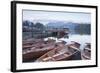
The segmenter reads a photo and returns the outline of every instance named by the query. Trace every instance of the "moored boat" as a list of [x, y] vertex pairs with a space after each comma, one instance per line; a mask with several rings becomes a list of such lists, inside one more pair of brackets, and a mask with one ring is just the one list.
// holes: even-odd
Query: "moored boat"
[[29, 40], [24, 40], [23, 43], [22, 47], [23, 45], [23, 49], [31, 48], [38, 45], [39, 44], [43, 43], [47, 44], [55, 42], [55, 40], [51, 39], [46, 40], [46, 41], [42, 39], [27, 39]]
[[23, 49], [31, 48], [34, 44], [39, 43], [43, 43], [44, 42], [43, 39], [31, 39], [33, 38], [25, 40], [24, 40], [22, 44]]
[[85, 60], [90, 60], [91, 58], [91, 44], [90, 43], [86, 43], [86, 45], [83, 50], [82, 53], [82, 59]]
[[42, 62], [55, 61], [59, 61], [68, 60], [73, 59], [71, 58], [75, 56], [74, 55], [78, 52], [80, 52], [79, 48], [80, 46], [80, 44], [76, 42], [73, 41], [71, 44], [63, 45], [58, 45], [52, 50], [48, 52], [36, 60], [36, 62]]
[[29, 61], [33, 59], [37, 59], [38, 58], [47, 52], [51, 50], [55, 47], [55, 41], [51, 40], [49, 40], [47, 41], [39, 42], [31, 45], [31, 47], [26, 48], [28, 49], [23, 49], [23, 59], [24, 63], [25, 61]]

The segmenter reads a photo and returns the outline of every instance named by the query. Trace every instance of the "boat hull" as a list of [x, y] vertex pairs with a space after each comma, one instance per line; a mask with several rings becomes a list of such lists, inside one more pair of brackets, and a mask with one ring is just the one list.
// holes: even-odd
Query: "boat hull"
[[[36, 60], [36, 62], [42, 62], [55, 61], [60, 61], [73, 60], [81, 60], [81, 53], [79, 49], [79, 46], [78, 48], [74, 46], [76, 45], [69, 44], [71, 45], [67, 45], [63, 46], [65, 45], [61, 46], [58, 46], [58, 48], [56, 48], [48, 52]], [[73, 46], [73, 47], [72, 48], [72, 46]], [[74, 47], [75, 47], [75, 48], [74, 49]]]
[[90, 60], [91, 58], [91, 44], [90, 43], [86, 43], [86, 45], [82, 52], [82, 59], [85, 60]]
[[25, 62], [30, 61], [34, 59], [35, 60], [44, 54], [51, 50], [51, 49], [47, 50], [37, 51], [30, 52], [25, 54], [23, 54], [23, 62]]

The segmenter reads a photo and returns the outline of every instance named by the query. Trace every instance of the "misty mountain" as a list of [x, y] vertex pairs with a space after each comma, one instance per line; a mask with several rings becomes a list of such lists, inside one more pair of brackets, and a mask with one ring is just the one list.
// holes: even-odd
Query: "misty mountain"
[[50, 27], [50, 29], [55, 28], [69, 28], [71, 33], [76, 33], [74, 31], [76, 24], [77, 23], [67, 22], [51, 22], [49, 23], [45, 26], [49, 29]]
[[50, 29], [57, 28], [69, 28], [71, 34], [75, 34], [73, 33], [80, 34], [81, 33], [90, 34], [90, 29], [91, 31], [90, 26], [91, 28], [90, 24], [84, 23], [80, 23], [66, 22], [49, 22], [46, 26], [46, 28]]

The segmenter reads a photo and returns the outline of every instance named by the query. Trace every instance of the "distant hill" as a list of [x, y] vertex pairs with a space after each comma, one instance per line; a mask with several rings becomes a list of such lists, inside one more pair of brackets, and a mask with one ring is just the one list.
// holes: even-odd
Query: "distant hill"
[[90, 34], [90, 26], [91, 28], [90, 24], [84, 23], [79, 23], [67, 22], [63, 22], [59, 21], [61, 22], [57, 21], [59, 22], [49, 22], [46, 26], [46, 28], [50, 29], [55, 28], [69, 28], [71, 34], [75, 34], [76, 33], [77, 34], [82, 33], [85, 34], [83, 33], [87, 34]]
[[76, 33], [74, 31], [76, 24], [77, 23], [67, 22], [51, 22], [47, 24], [46, 27], [49, 28], [69, 28], [69, 29], [71, 33]]

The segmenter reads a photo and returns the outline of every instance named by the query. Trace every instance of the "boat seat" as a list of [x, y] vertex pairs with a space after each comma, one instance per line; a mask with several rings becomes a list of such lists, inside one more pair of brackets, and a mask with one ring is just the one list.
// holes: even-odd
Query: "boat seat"
[[44, 58], [43, 61], [54, 61], [56, 60], [52, 57], [46, 57], [48, 58]]
[[67, 54], [62, 54], [66, 57], [70, 55]]
[[85, 58], [88, 59], [89, 59], [91, 58], [85, 55], [81, 55]]
[[48, 58], [44, 58], [43, 61], [45, 61], [51, 59], [53, 57], [46, 57]]
[[81, 51], [79, 49], [74, 46], [68, 46], [76, 50]]
[[85, 50], [87, 50], [91, 51], [91, 49], [89, 48], [85, 48]]

